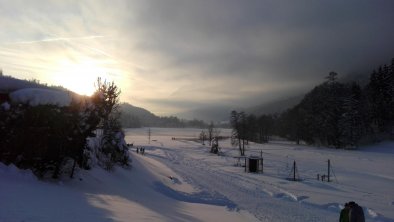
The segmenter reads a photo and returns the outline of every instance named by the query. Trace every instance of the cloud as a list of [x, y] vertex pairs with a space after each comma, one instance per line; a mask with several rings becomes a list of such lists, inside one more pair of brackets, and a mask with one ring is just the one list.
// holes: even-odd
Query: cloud
[[[256, 92], [255, 97], [269, 95], [273, 95], [277, 88], [287, 91], [302, 91], [300, 87], [311, 87], [321, 81], [332, 69], [344, 75], [355, 70], [369, 70], [379, 64], [390, 59], [394, 45], [391, 39], [394, 35], [393, 31], [382, 27], [388, 27], [388, 22], [394, 19], [390, 9], [393, 3], [388, 1], [373, 3], [362, 1], [329, 1], [307, 1], [279, 3], [275, 1], [253, 1], [246, 4], [235, 1], [191, 2], [167, 1], [162, 3], [154, 2], [142, 14], [140, 20], [146, 34], [145, 42], [141, 43], [139, 50], [160, 54], [167, 62], [163, 70], [188, 70], [183, 73], [183, 78], [193, 78], [198, 75], [203, 79], [216, 81], [231, 82], [226, 86], [234, 91], [229, 94], [242, 94], [242, 88], [257, 88], [269, 82], [270, 93], [263, 89]], [[238, 77], [239, 81], [230, 81]], [[246, 92], [243, 96], [252, 96]]]
[[98, 38], [102, 38], [105, 36], [99, 36], [95, 35], [97, 36], [92, 36], [74, 37], [65, 37], [47, 38], [39, 40], [27, 41], [23, 41], [7, 43], [5, 43], [11, 45], [18, 44], [32, 44], [45, 42], [49, 42], [66, 41], [82, 40], [86, 40]]
[[[34, 78], [44, 77], [49, 78], [59, 60], [66, 59], [76, 62], [86, 59], [96, 61], [97, 65], [110, 72], [122, 89], [122, 99], [155, 112], [171, 114], [183, 110], [218, 104], [247, 106], [305, 92], [322, 81], [332, 69], [342, 75], [354, 72], [368, 72], [377, 66], [390, 60], [394, 49], [394, 30], [389, 28], [394, 18], [392, 11], [394, 2], [389, 0], [369, 1], [365, 0], [333, 1], [314, 0], [288, 1], [261, 0], [257, 1], [220, 0], [206, 1], [182, 0], [110, 1], [41, 1], [43, 2], [21, 1], [0, 2], [0, 26], [7, 32], [0, 32], [0, 64], [5, 72], [39, 73]], [[26, 43], [22, 46], [5, 43]]]

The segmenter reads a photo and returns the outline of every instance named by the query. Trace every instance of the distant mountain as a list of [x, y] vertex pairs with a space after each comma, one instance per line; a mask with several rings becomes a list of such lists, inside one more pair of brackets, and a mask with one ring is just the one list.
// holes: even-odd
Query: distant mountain
[[228, 106], [211, 106], [213, 107], [208, 107], [200, 108], [183, 112], [175, 114], [178, 117], [191, 120], [192, 119], [200, 119], [205, 121], [206, 122], [212, 122], [210, 121], [217, 122], [228, 121], [231, 111], [235, 108], [232, 108]]
[[160, 117], [155, 115], [149, 111], [143, 108], [137, 107], [127, 103], [120, 103], [121, 119], [121, 123], [123, 127], [127, 128], [150, 127], [189, 127], [204, 128], [206, 127], [206, 123], [200, 120], [184, 120], [174, 116], [164, 117]]
[[251, 107], [246, 109], [245, 112], [257, 115], [259, 116], [265, 114], [271, 114], [280, 113], [286, 110], [287, 109], [294, 107], [296, 105], [303, 99], [304, 95], [300, 95], [298, 96], [297, 96], [281, 100], [274, 101], [266, 103]]
[[20, 89], [31, 88], [50, 88], [46, 86], [35, 81], [30, 81], [18, 79], [14, 78], [10, 76], [0, 76], [0, 90], [4, 92], [12, 92]]
[[121, 120], [122, 126], [127, 127], [136, 128], [144, 126], [149, 126], [153, 124], [151, 123], [157, 122], [158, 117], [149, 111], [145, 109], [138, 107], [132, 105], [127, 103], [121, 103], [120, 106], [121, 116]]
[[300, 95], [295, 97], [279, 100], [258, 105], [249, 107], [237, 107], [223, 106], [207, 107], [196, 109], [191, 110], [176, 114], [176, 116], [186, 119], [201, 119], [207, 122], [213, 121], [214, 122], [224, 122], [229, 120], [230, 114], [232, 110], [243, 111], [249, 114], [253, 114], [258, 115], [279, 113], [284, 111], [289, 108], [293, 107], [301, 101], [304, 95]]

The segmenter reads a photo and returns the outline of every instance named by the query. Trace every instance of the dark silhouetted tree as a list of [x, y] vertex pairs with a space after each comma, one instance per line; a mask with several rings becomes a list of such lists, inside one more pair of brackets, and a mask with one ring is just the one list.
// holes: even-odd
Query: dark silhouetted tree
[[247, 137], [247, 129], [246, 116], [244, 112], [242, 112], [232, 111], [231, 114], [230, 119], [230, 123], [232, 127], [232, 131], [231, 142], [234, 145], [238, 145], [241, 157], [245, 155], [245, 144]]
[[340, 119], [339, 123], [339, 127], [341, 131], [341, 143], [344, 147], [348, 147], [353, 148], [357, 147], [359, 142], [361, 138], [366, 132], [366, 113], [364, 107], [361, 87], [357, 83], [347, 84], [347, 89], [348, 93], [344, 99], [343, 106], [343, 112]]
[[123, 166], [129, 166], [128, 148], [124, 140], [124, 134], [121, 128], [119, 106], [119, 99], [120, 91], [114, 82], [109, 82], [103, 81], [98, 77], [96, 84], [96, 91], [92, 97], [96, 110], [95, 110], [100, 119], [100, 126], [102, 129], [101, 145], [99, 148], [99, 153], [96, 154], [101, 163], [107, 170], [111, 170], [115, 164], [119, 164]]

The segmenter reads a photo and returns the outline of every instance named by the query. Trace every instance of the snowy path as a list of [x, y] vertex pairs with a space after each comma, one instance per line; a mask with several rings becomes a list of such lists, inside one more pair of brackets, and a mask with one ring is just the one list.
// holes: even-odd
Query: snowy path
[[[332, 221], [337, 219], [337, 213], [302, 204], [303, 197], [298, 197], [288, 192], [273, 184], [265, 183], [255, 178], [262, 175], [248, 174], [244, 173], [243, 168], [238, 168], [234, 167], [237, 171], [230, 172], [226, 169], [211, 165], [212, 161], [206, 161], [202, 158], [198, 158], [207, 148], [201, 148], [193, 149], [181, 146], [180, 149], [171, 149], [160, 147], [150, 147], [151, 150], [160, 149], [164, 155], [151, 155], [156, 159], [164, 163], [178, 174], [185, 178], [188, 183], [192, 184], [201, 190], [208, 192], [214, 198], [224, 198], [228, 199], [228, 203], [227, 207], [240, 209], [248, 211], [262, 221]], [[215, 155], [211, 157], [220, 159], [227, 162], [230, 161], [228, 157], [219, 157]], [[212, 155], [206, 153], [204, 155]]]

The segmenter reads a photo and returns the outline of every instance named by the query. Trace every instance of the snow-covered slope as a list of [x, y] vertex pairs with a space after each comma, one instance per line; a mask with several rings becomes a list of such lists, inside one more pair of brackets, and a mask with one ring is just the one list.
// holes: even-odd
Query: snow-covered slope
[[6, 166], [0, 163], [0, 222], [13, 222], [28, 221], [51, 222], [56, 221], [60, 222], [79, 221], [84, 222], [117, 221], [220, 221], [259, 221], [246, 211], [229, 210], [223, 203], [214, 199], [205, 198], [199, 195], [199, 191], [186, 182], [170, 169], [154, 159], [143, 156], [133, 155], [133, 169], [118, 168], [113, 172], [108, 172], [97, 168], [90, 171], [82, 171], [75, 180], [65, 180], [60, 182], [38, 181], [30, 171], [19, 170], [13, 166]]
[[30, 81], [22, 80], [7, 76], [0, 76], [0, 93], [6, 93], [11, 101], [9, 102], [16, 104], [20, 103], [27, 104], [32, 106], [43, 105], [51, 105], [66, 106], [70, 105], [72, 100], [79, 101], [83, 100], [85, 97], [77, 94], [73, 92], [62, 88], [56, 87], [49, 87], [45, 85]]
[[17, 90], [9, 94], [12, 103], [16, 103], [29, 104], [30, 106], [45, 105], [51, 105], [66, 106], [70, 105], [72, 98], [71, 94], [67, 92], [58, 90], [47, 89], [37, 88], [26, 88], [24, 89]]

